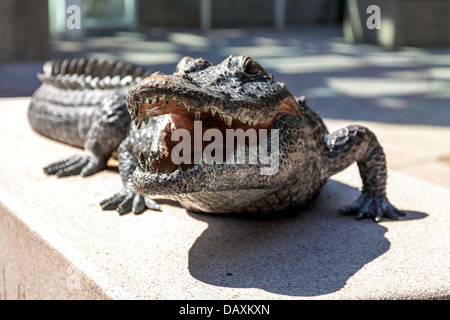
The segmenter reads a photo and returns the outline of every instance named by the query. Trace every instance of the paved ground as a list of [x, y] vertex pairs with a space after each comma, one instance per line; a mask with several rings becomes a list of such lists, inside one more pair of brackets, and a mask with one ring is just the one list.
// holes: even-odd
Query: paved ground
[[173, 202], [160, 200], [161, 211], [147, 211], [138, 215], [102, 211], [98, 203], [121, 189], [121, 180], [117, 173], [107, 170], [86, 178], [78, 176], [62, 178], [48, 177], [40, 170], [45, 164], [75, 154], [77, 149], [37, 136], [27, 124], [26, 113], [29, 98], [13, 98], [0, 100], [0, 127], [5, 131], [0, 137], [0, 169], [0, 241], [0, 299], [208, 299], [240, 299], [244, 300], [291, 299], [450, 299], [450, 223], [449, 190], [394, 171], [389, 171], [388, 195], [391, 202], [408, 213], [397, 221], [384, 219], [378, 224], [369, 219], [356, 220], [354, 216], [339, 216], [338, 209], [354, 201], [360, 195], [361, 181], [355, 164], [328, 181], [318, 198], [307, 208], [292, 209], [291, 214], [260, 217], [245, 217], [199, 214], [187, 211]]
[[[259, 61], [277, 80], [285, 82], [295, 95], [307, 95], [310, 106], [325, 117], [331, 131], [349, 123], [363, 123], [373, 128], [386, 150], [389, 167], [432, 182], [450, 188], [450, 48], [423, 49], [405, 48], [394, 51], [366, 45], [352, 45], [344, 42], [340, 28], [306, 28], [281, 32], [262, 30], [214, 30], [208, 33], [200, 33], [196, 31], [177, 30], [170, 31], [154, 30], [139, 32], [120, 32], [109, 35], [100, 35], [77, 39], [55, 40], [52, 45], [53, 57], [62, 59], [86, 55], [114, 59], [120, 59], [149, 66], [156, 70], [171, 73], [178, 60], [185, 55], [196, 57], [201, 56], [215, 63], [232, 54], [247, 54]], [[34, 75], [41, 70], [42, 61], [41, 62], [0, 64], [0, 97], [29, 96], [40, 85]]]

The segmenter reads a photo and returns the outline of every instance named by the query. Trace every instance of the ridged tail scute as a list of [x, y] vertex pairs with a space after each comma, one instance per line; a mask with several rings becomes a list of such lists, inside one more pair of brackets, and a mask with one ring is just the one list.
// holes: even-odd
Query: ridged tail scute
[[128, 89], [139, 82], [151, 72], [144, 68], [122, 61], [110, 61], [93, 58], [78, 58], [70, 60], [49, 61], [44, 64], [42, 73], [37, 75], [42, 84], [33, 94], [28, 110], [28, 119], [32, 128], [39, 133], [52, 139], [75, 146], [83, 147], [88, 132], [92, 125], [96, 121], [97, 111], [101, 109], [105, 98], [115, 95], [124, 96], [124, 101]]
[[86, 89], [112, 89], [135, 84], [152, 73], [142, 67], [138, 67], [137, 65], [120, 61], [110, 61], [93, 58], [89, 59], [85, 58], [77, 58], [70, 60], [69, 59], [56, 61], [52, 60], [45, 63], [43, 67], [43, 72], [36, 75], [43, 84], [48, 84], [61, 89], [77, 90]]

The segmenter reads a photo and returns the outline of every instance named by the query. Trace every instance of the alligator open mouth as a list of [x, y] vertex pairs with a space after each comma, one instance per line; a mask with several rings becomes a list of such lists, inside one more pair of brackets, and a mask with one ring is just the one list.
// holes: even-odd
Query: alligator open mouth
[[[269, 136], [275, 119], [281, 114], [300, 115], [300, 109], [292, 96], [285, 97], [269, 115], [259, 114], [253, 111], [253, 117], [243, 115], [247, 109], [242, 106], [233, 112], [217, 103], [214, 99], [197, 93], [194, 94], [185, 88], [183, 94], [169, 91], [165, 86], [171, 81], [170, 76], [156, 74], [131, 89], [128, 96], [127, 103], [131, 116], [138, 128], [151, 118], [164, 115], [169, 115], [159, 129], [159, 138], [156, 144], [158, 148], [153, 148], [149, 154], [140, 154], [139, 159], [139, 169], [149, 174], [165, 174], [173, 172], [178, 169], [184, 171], [193, 167], [201, 158], [204, 163], [206, 159], [200, 156], [213, 139], [203, 139], [207, 130], [212, 129], [218, 129], [222, 137], [222, 149], [223, 161], [215, 161], [215, 165], [225, 163], [229, 160], [224, 155], [234, 155], [229, 150], [231, 145], [234, 151], [238, 149], [237, 140], [230, 144], [226, 142], [227, 130], [236, 130], [241, 129], [241, 133], [247, 133], [249, 129], [253, 129], [257, 136], [261, 129], [266, 129]], [[187, 130], [191, 138], [189, 147], [190, 155], [182, 154], [183, 162], [175, 161], [172, 152], [175, 146], [180, 143], [180, 139], [173, 139], [173, 133], [179, 129]], [[249, 138], [244, 140], [247, 150], [251, 147], [251, 142]], [[201, 142], [201, 147], [197, 145]]]

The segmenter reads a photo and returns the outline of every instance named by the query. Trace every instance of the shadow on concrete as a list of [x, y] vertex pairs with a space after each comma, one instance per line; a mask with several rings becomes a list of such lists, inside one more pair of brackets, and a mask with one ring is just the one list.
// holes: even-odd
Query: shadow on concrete
[[[360, 191], [330, 179], [318, 198], [301, 213], [288, 212], [281, 217], [249, 218], [210, 215], [189, 213], [192, 217], [207, 222], [209, 226], [196, 241], [189, 252], [189, 271], [193, 277], [203, 282], [216, 286], [236, 288], [258, 288], [269, 292], [291, 296], [315, 296], [327, 294], [340, 290], [346, 283], [348, 279], [365, 265], [379, 257], [390, 248], [390, 243], [385, 237], [386, 228], [368, 219], [358, 221], [353, 217], [339, 215], [336, 209], [347, 204], [349, 196], [353, 199], [359, 195]], [[422, 219], [428, 214], [417, 212], [408, 212], [406, 219]], [[401, 223], [400, 219], [391, 223]]]

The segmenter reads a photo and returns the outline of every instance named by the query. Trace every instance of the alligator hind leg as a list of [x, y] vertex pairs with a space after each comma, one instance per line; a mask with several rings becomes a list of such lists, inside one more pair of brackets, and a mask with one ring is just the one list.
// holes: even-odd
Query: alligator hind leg
[[398, 219], [399, 215], [406, 215], [403, 211], [397, 209], [388, 201], [386, 193], [387, 169], [385, 155], [374, 134], [364, 126], [352, 125], [339, 130], [325, 137], [325, 165], [328, 177], [344, 169], [356, 161], [359, 169], [363, 184], [362, 193], [358, 199], [353, 203], [341, 209], [342, 214], [356, 214], [357, 218], [372, 217], [376, 222], [380, 221], [382, 217], [387, 217], [393, 219]]
[[96, 116], [96, 119], [90, 128], [87, 135], [84, 146], [84, 152], [66, 159], [49, 165], [44, 168], [45, 174], [54, 175], [60, 177], [79, 174], [83, 176], [89, 176], [104, 169], [111, 155], [125, 138], [128, 132], [131, 119], [126, 108], [126, 103], [124, 98], [119, 96], [113, 96], [105, 99], [102, 103], [103, 104]]

